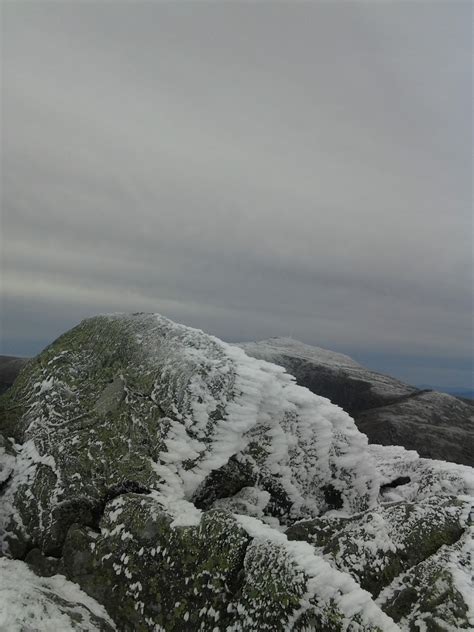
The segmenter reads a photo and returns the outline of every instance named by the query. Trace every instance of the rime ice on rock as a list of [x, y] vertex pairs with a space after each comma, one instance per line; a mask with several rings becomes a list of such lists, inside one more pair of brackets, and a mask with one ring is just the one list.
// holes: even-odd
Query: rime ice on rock
[[[240, 349], [154, 314], [118, 315], [89, 319], [54, 342], [23, 370], [12, 389], [1, 399], [0, 430], [5, 437], [1, 473], [0, 536], [6, 556], [23, 557], [30, 550], [57, 558], [58, 570], [107, 607], [118, 628], [183, 632], [313, 631], [386, 631], [404, 629], [404, 618], [391, 607], [397, 584], [382, 602], [374, 599], [403, 573], [411, 573], [412, 564], [439, 563], [437, 544], [448, 549], [452, 601], [466, 594], [465, 575], [456, 572], [456, 537], [468, 538], [469, 500], [474, 492], [471, 469], [424, 460], [404, 450], [369, 446], [349, 415], [328, 401], [298, 386], [281, 367], [249, 357]], [[410, 512], [410, 525], [433, 538], [433, 546], [421, 546], [406, 565], [397, 566], [396, 556], [414, 543], [396, 531], [405, 511]], [[327, 549], [312, 534], [318, 526], [340, 546]], [[305, 542], [288, 539], [308, 526]], [[384, 580], [366, 574], [368, 568], [385, 572]], [[420, 590], [418, 611], [429, 621]], [[380, 534], [390, 535], [389, 545], [381, 544]], [[396, 478], [404, 484], [390, 487]]]

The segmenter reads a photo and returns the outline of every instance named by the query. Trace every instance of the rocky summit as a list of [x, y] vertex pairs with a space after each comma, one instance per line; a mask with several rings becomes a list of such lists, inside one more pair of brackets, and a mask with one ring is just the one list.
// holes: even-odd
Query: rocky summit
[[198, 331], [174, 323], [156, 314], [115, 315], [90, 318], [59, 338], [23, 368], [12, 387], [0, 398], [0, 630], [80, 630], [177, 632], [326, 631], [331, 632], [472, 630], [474, 625], [473, 532], [474, 471], [470, 467], [422, 458], [400, 447], [370, 445], [347, 412], [302, 386], [283, 368]]

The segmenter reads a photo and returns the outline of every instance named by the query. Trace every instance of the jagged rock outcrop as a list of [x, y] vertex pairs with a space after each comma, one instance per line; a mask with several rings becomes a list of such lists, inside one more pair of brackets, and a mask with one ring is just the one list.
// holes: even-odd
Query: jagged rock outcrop
[[[100, 316], [88, 320], [62, 336], [25, 367], [12, 387], [0, 400], [0, 538], [4, 557], [24, 560], [29, 571], [55, 579], [57, 572], [78, 584], [96, 606], [103, 605], [119, 631], [213, 632], [350, 630], [386, 632], [409, 629], [406, 607], [398, 608], [401, 576], [414, 588], [413, 603], [424, 616], [439, 617], [439, 612], [426, 606], [431, 587], [416, 585], [410, 574], [419, 564], [434, 565], [445, 547], [467, 547], [474, 479], [471, 468], [427, 461], [401, 449], [370, 447], [347, 413], [298, 385], [282, 368], [248, 356], [240, 349], [154, 314]], [[454, 571], [449, 589], [459, 602], [453, 616], [462, 628], [473, 624], [473, 615]], [[376, 525], [390, 539], [388, 550], [373, 533]]]
[[385, 445], [401, 445], [410, 450], [417, 450], [420, 456], [474, 466], [474, 411], [472, 404], [447, 394], [417, 389], [391, 377], [380, 374], [363, 367], [348, 356], [298, 342], [289, 338], [273, 338], [268, 340], [238, 345], [250, 355], [282, 366], [296, 378], [298, 384], [306, 387], [314, 393], [326, 397], [351, 414], [360, 430], [368, 436], [370, 442]]

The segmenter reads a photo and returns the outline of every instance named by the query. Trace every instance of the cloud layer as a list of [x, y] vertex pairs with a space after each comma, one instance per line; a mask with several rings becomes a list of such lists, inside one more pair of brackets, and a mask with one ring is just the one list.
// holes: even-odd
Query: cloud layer
[[388, 372], [396, 364], [398, 374], [413, 381], [468, 384], [471, 353], [472, 222], [471, 177], [471, 43], [469, 3], [180, 3], [10, 3], [2, 4], [2, 341], [4, 352], [32, 354], [82, 317], [105, 311], [156, 311], [233, 341], [284, 334], [363, 357], [378, 357], [377, 367]]

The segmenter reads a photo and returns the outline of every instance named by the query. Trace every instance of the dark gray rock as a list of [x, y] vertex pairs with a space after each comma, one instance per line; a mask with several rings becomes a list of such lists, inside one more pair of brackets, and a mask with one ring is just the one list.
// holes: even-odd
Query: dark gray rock
[[47, 577], [52, 576], [58, 573], [59, 559], [45, 556], [38, 548], [32, 548], [27, 554], [24, 561], [32, 568], [37, 575]]
[[1, 394], [11, 387], [17, 376], [29, 360], [29, 358], [25, 358], [0, 355], [0, 394]]

